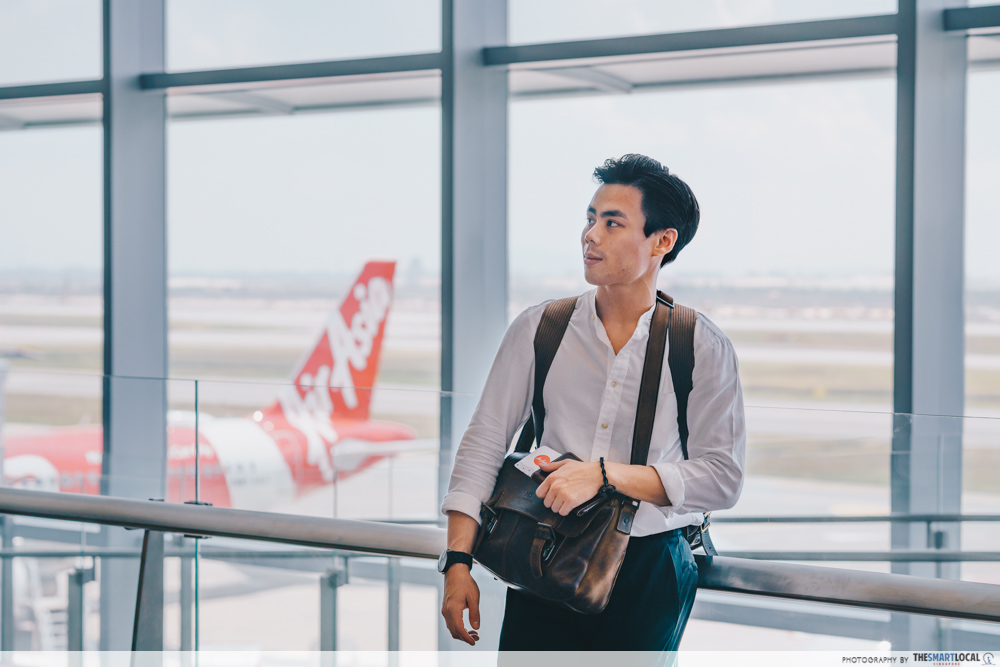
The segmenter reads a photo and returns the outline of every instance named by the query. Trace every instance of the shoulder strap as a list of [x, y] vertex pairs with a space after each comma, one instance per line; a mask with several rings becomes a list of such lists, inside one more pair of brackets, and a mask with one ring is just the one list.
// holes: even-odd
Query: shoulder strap
[[[685, 460], [689, 459], [688, 448], [689, 431], [687, 417], [688, 400], [693, 386], [693, 370], [695, 365], [694, 348], [694, 332], [697, 316], [695, 310], [673, 303], [672, 322], [669, 331], [669, 345], [668, 362], [671, 372], [678, 408], [678, 424], [683, 456]], [[689, 532], [688, 539], [694, 549], [701, 545], [708, 557], [717, 556], [718, 552], [709, 534], [710, 513], [705, 512], [700, 526], [689, 526], [687, 530], [696, 529], [698, 537], [693, 539]], [[673, 302], [669, 296], [662, 294], [664, 298]]]
[[528, 452], [536, 438], [540, 443], [544, 427], [544, 417], [543, 390], [546, 377], [575, 308], [578, 296], [552, 301], [544, 310], [534, 338], [535, 365], [534, 376], [534, 386], [531, 418], [525, 423], [515, 449], [518, 452]]
[[687, 409], [689, 396], [693, 387], [693, 371], [695, 363], [694, 352], [694, 332], [697, 315], [693, 309], [674, 303], [672, 298], [661, 293], [661, 296], [673, 304], [671, 325], [669, 329], [669, 345], [668, 360], [677, 401], [680, 438], [684, 459], [688, 459], [688, 443], [689, 431], [687, 417]]
[[631, 465], [646, 465], [651, 438], [659, 388], [667, 331], [672, 328], [672, 318], [673, 306], [671, 302], [662, 300], [658, 293], [655, 305], [649, 332], [646, 353], [641, 378], [633, 435], [631, 458]]

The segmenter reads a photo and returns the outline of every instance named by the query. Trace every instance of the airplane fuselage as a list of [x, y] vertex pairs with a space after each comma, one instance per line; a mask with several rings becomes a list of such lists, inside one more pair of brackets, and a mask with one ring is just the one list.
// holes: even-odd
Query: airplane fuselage
[[[199, 499], [215, 506], [263, 510], [291, 501], [321, 486], [345, 479], [386, 457], [378, 452], [378, 443], [413, 439], [413, 431], [407, 427], [391, 423], [346, 421], [324, 425], [338, 435], [337, 440], [325, 444], [329, 459], [323, 467], [310, 462], [308, 436], [278, 413], [258, 413], [261, 418], [217, 418], [202, 414], [199, 425], [197, 449], [200, 461], [198, 473]], [[4, 464], [5, 486], [37, 490], [97, 494], [101, 492], [103, 453], [103, 431], [100, 425], [55, 428], [45, 433], [7, 437]], [[196, 452], [194, 414], [170, 412], [167, 433], [166, 466], [166, 501], [182, 502], [195, 500], [195, 460]], [[360, 441], [371, 444], [364, 452], [348, 451], [338, 457], [337, 444]]]

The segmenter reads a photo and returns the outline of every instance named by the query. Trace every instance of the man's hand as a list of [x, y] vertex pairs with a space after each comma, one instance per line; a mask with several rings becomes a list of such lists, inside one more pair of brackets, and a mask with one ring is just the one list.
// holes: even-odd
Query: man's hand
[[[449, 631], [454, 639], [461, 640], [473, 646], [479, 639], [477, 631], [480, 625], [479, 604], [480, 594], [478, 586], [471, 575], [469, 567], [463, 564], [454, 564], [447, 571], [445, 575], [445, 589], [443, 598], [442, 613]], [[469, 610], [469, 618], [472, 630], [466, 630], [463, 616], [465, 608]]]
[[540, 468], [549, 474], [536, 491], [536, 495], [544, 500], [544, 505], [564, 517], [573, 509], [596, 495], [603, 483], [599, 463], [564, 460], [550, 463], [541, 462]]

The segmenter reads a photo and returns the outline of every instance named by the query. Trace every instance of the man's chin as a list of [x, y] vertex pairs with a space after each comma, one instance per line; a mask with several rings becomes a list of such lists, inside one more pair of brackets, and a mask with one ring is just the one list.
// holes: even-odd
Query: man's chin
[[596, 267], [589, 267], [585, 266], [584, 276], [587, 283], [596, 286], [601, 286], [607, 283], [606, 278], [601, 271], [595, 271]]

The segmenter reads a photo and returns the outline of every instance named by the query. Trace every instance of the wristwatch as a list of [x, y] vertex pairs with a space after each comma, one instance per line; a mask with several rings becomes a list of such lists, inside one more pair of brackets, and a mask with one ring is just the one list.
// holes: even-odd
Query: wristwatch
[[471, 554], [459, 551], [445, 550], [440, 556], [438, 560], [438, 569], [441, 574], [446, 573], [451, 566], [457, 563], [465, 564], [471, 568], [473, 563], [473, 558]]

